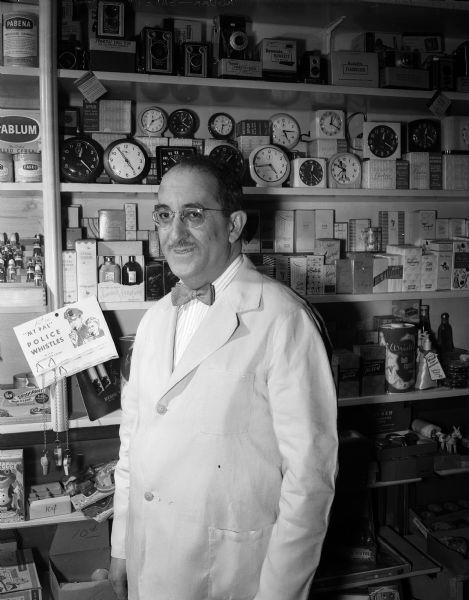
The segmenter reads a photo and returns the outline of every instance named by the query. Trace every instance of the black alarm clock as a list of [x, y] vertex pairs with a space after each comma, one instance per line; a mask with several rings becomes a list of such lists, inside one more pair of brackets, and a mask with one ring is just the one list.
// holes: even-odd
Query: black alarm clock
[[97, 178], [101, 173], [103, 169], [103, 149], [100, 144], [91, 138], [81, 136], [77, 136], [66, 139], [62, 144], [60, 150], [60, 172], [63, 180], [76, 183], [86, 183], [95, 182]]
[[441, 152], [441, 125], [439, 120], [424, 118], [411, 121], [407, 123], [407, 152]]
[[245, 162], [242, 153], [235, 147], [229, 144], [221, 144], [216, 146], [210, 151], [209, 156], [215, 162], [223, 169], [230, 173], [235, 178], [242, 181], [245, 169]]
[[363, 158], [386, 159], [394, 159], [401, 158], [401, 124], [394, 122], [373, 122], [365, 121], [363, 124]]
[[179, 138], [189, 138], [193, 137], [199, 126], [199, 121], [195, 112], [189, 109], [184, 108], [182, 109], [177, 109], [170, 114], [168, 118], [168, 128], [174, 137]]
[[161, 178], [176, 164], [183, 158], [195, 155], [196, 153], [196, 149], [192, 147], [158, 147], [157, 154], [158, 165], [157, 169], [158, 175], [158, 180], [161, 181]]

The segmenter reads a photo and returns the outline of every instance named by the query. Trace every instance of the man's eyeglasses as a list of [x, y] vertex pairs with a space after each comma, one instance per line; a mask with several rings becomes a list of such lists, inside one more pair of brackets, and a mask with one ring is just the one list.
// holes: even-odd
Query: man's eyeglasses
[[188, 207], [178, 211], [173, 211], [166, 207], [162, 206], [155, 209], [152, 214], [153, 221], [157, 224], [158, 228], [163, 229], [169, 228], [172, 225], [175, 215], [178, 214], [181, 221], [185, 223], [192, 228], [197, 228], [202, 226], [206, 219], [205, 211], [213, 211], [227, 213], [226, 209], [220, 209], [197, 207]]

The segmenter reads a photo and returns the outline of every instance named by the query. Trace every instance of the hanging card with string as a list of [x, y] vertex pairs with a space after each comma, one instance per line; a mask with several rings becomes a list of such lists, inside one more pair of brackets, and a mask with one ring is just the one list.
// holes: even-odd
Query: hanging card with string
[[92, 296], [46, 314], [14, 327], [14, 331], [27, 361], [40, 386], [45, 387], [73, 374], [109, 360], [118, 356], [115, 345], [97, 299]]

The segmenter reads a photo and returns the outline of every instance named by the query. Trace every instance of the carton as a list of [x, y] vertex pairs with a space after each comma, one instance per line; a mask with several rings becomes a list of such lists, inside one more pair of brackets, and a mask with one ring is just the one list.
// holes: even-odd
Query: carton
[[100, 600], [115, 600], [116, 596], [108, 580], [92, 581], [90, 576], [96, 568], [108, 569], [110, 564], [109, 530], [107, 522], [101, 524], [92, 520], [58, 525], [51, 544], [49, 554], [49, 574], [51, 594], [54, 600], [95, 600], [98, 596]]
[[42, 591], [33, 557], [31, 549], [15, 550], [17, 551], [0, 550], [0, 572], [1, 592], [6, 588], [11, 591], [4, 593], [0, 593], [0, 598], [7, 600], [12, 600], [17, 598], [19, 600], [41, 600], [42, 596]]

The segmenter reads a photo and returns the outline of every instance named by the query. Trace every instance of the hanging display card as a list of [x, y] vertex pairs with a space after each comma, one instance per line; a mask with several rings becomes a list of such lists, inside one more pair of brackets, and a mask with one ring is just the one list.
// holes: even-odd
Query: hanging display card
[[14, 330], [29, 366], [40, 386], [44, 387], [71, 375], [117, 357], [117, 352], [106, 322], [96, 297], [91, 296], [31, 320], [15, 327]]

